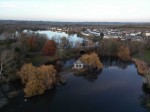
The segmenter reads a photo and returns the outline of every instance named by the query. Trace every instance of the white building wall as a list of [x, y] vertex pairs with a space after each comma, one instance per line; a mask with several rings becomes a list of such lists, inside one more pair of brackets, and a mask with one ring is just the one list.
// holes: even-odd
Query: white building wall
[[150, 33], [145, 33], [145, 36], [150, 36]]

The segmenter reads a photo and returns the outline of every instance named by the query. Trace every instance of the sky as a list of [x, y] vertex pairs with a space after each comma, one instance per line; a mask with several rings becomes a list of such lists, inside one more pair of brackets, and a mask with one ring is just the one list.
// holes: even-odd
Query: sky
[[101, 22], [150, 22], [150, 0], [0, 0], [0, 19], [5, 20], [22, 20], [51, 21], [58, 21], [67, 22], [65, 21], [72, 22]]

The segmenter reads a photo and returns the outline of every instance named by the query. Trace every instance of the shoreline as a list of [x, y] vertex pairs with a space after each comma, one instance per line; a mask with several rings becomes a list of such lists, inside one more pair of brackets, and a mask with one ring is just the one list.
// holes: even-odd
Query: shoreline
[[131, 60], [136, 66], [138, 73], [143, 76], [150, 72], [150, 67], [149, 69], [148, 64], [141, 60], [140, 59], [132, 58]]

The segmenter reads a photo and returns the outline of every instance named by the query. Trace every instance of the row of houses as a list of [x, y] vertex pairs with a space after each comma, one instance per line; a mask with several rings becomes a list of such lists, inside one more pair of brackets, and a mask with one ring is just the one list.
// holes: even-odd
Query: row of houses
[[142, 37], [150, 37], [150, 31], [146, 31], [144, 32], [132, 30], [131, 31], [127, 31], [116, 29], [96, 29], [90, 30], [92, 29], [88, 29], [83, 32], [81, 32], [83, 35], [88, 36], [92, 35], [96, 36], [100, 36], [101, 32], [103, 32], [104, 36], [104, 38], [121, 38], [123, 40], [129, 39], [135, 41], [140, 41], [144, 38]]

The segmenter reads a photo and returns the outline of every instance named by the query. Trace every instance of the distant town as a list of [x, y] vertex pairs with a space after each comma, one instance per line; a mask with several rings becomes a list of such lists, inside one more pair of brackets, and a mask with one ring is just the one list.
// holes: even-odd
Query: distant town
[[[0, 30], [5, 29], [12, 29], [9, 31], [13, 32], [13, 30], [19, 31], [22, 29], [27, 29], [35, 31], [38, 30], [49, 30], [54, 31], [65, 32], [69, 34], [78, 34], [78, 36], [83, 37], [89, 37], [91, 38], [98, 37], [102, 34], [104, 39], [105, 37], [106, 39], [111, 38], [118, 38], [122, 40], [122, 41], [126, 40], [137, 41], [141, 41], [146, 38], [150, 37], [150, 24], [148, 23], [115, 23], [96, 22], [91, 23], [87, 22], [55, 22], [29, 21], [17, 21], [1, 20], [0, 23]], [[0, 39], [4, 39], [6, 37], [3, 35], [4, 34], [0, 35]], [[17, 34], [12, 34], [12, 37], [16, 35]], [[13, 29], [10, 28], [13, 27]], [[2, 32], [1, 30], [0, 32]], [[1, 28], [2, 27], [4, 28]]]

